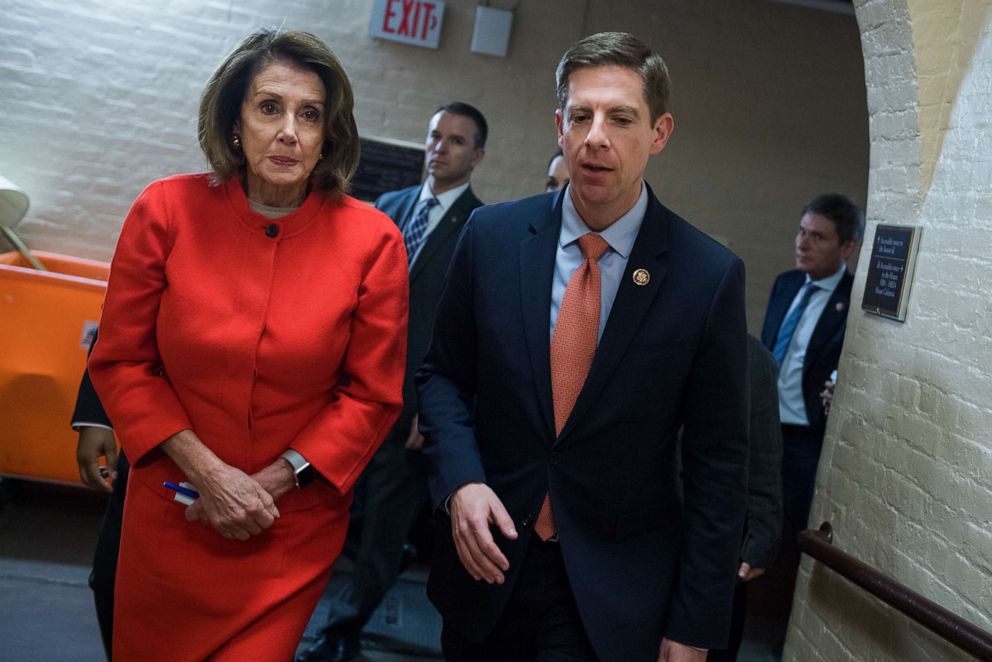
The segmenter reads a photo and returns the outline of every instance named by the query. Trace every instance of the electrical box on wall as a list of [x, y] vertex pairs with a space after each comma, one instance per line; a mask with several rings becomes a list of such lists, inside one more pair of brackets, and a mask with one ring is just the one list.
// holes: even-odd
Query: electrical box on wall
[[512, 25], [513, 11], [477, 6], [475, 25], [471, 46], [471, 52], [506, 57]]

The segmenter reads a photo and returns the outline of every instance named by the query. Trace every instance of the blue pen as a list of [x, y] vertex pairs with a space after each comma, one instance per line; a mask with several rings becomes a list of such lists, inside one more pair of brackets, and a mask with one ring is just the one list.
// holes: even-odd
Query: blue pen
[[200, 496], [198, 492], [186, 483], [176, 484], [166, 480], [163, 485], [179, 494], [189, 498], [190, 499], [196, 499]]

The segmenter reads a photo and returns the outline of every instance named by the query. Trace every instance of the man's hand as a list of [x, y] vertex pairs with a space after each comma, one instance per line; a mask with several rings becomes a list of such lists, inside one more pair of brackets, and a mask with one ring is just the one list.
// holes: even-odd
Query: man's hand
[[748, 563], [742, 560], [738, 573], [738, 578], [745, 582], [751, 581], [765, 573], [765, 568], [754, 568]]
[[419, 415], [414, 415], [409, 433], [404, 445], [406, 449], [413, 450], [421, 450], [424, 442], [424, 437], [419, 432], [418, 426], [419, 420]]
[[228, 465], [222, 465], [213, 469], [195, 484], [200, 496], [186, 511], [186, 519], [191, 522], [202, 521], [211, 525], [223, 536], [230, 539], [247, 540], [250, 536], [259, 534], [271, 525], [279, 515], [272, 496], [255, 479]]
[[481, 483], [469, 483], [458, 489], [451, 498], [449, 503], [452, 526], [452, 534], [459, 557], [466, 570], [476, 581], [484, 580], [490, 584], [504, 582], [504, 573], [509, 567], [508, 561], [495, 542], [489, 525], [496, 525], [503, 536], [512, 540], [518, 537], [514, 524], [501, 501], [490, 487]]
[[663, 637], [658, 657], [657, 662], [705, 662], [708, 654], [708, 650], [700, 650], [687, 645], [676, 642]]
[[[76, 453], [77, 463], [81, 481], [86, 486], [97, 491], [112, 492], [112, 481], [116, 478], [117, 454], [116, 443], [113, 431], [104, 427], [88, 426], [79, 429]], [[107, 476], [101, 476], [99, 457], [105, 457]]]
[[834, 381], [828, 379], [824, 384], [824, 388], [819, 395], [820, 395], [822, 404], [824, 409], [824, 415], [829, 415], [836, 385]]

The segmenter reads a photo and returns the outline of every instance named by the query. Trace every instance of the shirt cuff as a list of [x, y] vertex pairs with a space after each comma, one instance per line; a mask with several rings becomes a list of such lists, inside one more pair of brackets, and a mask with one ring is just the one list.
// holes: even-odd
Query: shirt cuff
[[101, 428], [113, 431], [113, 427], [105, 424], [92, 422], [82, 421], [74, 421], [70, 424], [72, 429], [78, 431], [84, 428], [92, 427]]

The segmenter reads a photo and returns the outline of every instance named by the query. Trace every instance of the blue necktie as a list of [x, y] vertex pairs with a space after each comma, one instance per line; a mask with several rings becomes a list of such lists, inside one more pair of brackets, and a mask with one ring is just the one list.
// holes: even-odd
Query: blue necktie
[[417, 251], [423, 242], [428, 222], [430, 210], [439, 203], [436, 198], [432, 197], [423, 201], [413, 220], [408, 223], [404, 229], [403, 234], [405, 244], [408, 256], [408, 263], [412, 263], [414, 257]]
[[799, 322], [810, 301], [812, 294], [820, 288], [811, 282], [809, 282], [804, 285], [802, 297], [786, 318], [781, 327], [776, 340], [773, 351], [773, 355], [777, 364], [781, 365]]

